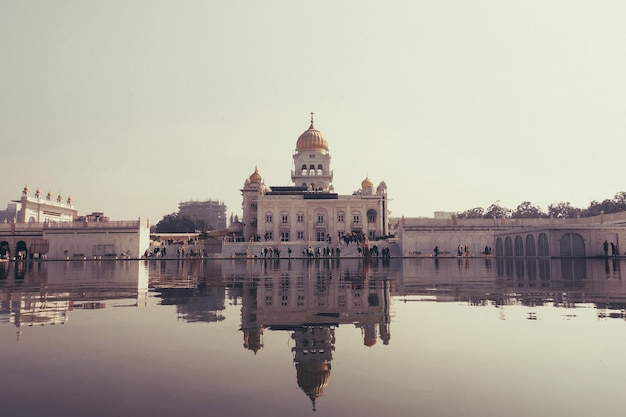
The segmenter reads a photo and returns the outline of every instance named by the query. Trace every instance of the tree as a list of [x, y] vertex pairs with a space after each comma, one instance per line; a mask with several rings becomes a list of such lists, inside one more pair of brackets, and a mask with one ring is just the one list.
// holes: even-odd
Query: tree
[[615, 212], [615, 204], [613, 200], [606, 199], [601, 202], [594, 200], [590, 203], [589, 207], [582, 212], [583, 217], [587, 217], [596, 216], [604, 213], [606, 214]]
[[617, 212], [626, 211], [626, 192], [622, 191], [617, 193], [616, 193], [613, 199], [614, 207]]
[[488, 207], [486, 212], [483, 217], [486, 218], [504, 218], [511, 217], [511, 210], [500, 206], [498, 201], [497, 201]]
[[548, 215], [555, 218], [574, 218], [580, 215], [582, 211], [581, 209], [573, 207], [569, 202], [559, 202], [559, 203], [548, 205]]
[[163, 219], [156, 224], [156, 233], [192, 233], [198, 231], [203, 231], [210, 230], [210, 226], [203, 220], [193, 216], [181, 215], [178, 213], [173, 213], [163, 217]]
[[485, 209], [481, 207], [475, 207], [477, 208], [470, 209], [460, 213], [456, 216], [460, 219], [470, 219], [483, 218]]
[[512, 218], [538, 218], [545, 217], [545, 213], [541, 209], [541, 208], [535, 205], [528, 201], [525, 201], [518, 205], [516, 209], [512, 214]]

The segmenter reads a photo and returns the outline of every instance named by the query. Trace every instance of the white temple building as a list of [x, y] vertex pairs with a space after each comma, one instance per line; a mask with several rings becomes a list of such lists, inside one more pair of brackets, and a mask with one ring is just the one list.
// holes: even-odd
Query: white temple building
[[[363, 239], [372, 240], [387, 235], [389, 230], [389, 221], [387, 187], [383, 181], [375, 187], [371, 178], [365, 178], [361, 183], [359, 189], [351, 194], [341, 195], [336, 193], [332, 184], [333, 176], [328, 142], [322, 133], [314, 127], [314, 121], [312, 116], [309, 128], [298, 137], [293, 155], [293, 167], [291, 173], [292, 184], [285, 186], [273, 186], [265, 183], [258, 168], [246, 179], [241, 190], [243, 201], [243, 216], [240, 223], [240, 232], [230, 237], [231, 242], [236, 239], [249, 247], [272, 244], [298, 249], [309, 245], [334, 244], [349, 236], [358, 236]], [[237, 246], [225, 242], [223, 255], [234, 254], [243, 255], [241, 245]]]

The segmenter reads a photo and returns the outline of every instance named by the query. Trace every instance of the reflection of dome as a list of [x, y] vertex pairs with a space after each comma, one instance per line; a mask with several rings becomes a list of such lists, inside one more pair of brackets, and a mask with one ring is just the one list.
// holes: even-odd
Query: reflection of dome
[[365, 338], [364, 336], [364, 345], [368, 347], [371, 347], [375, 345], [377, 341], [376, 338], [371, 338], [366, 336]]
[[322, 395], [325, 387], [327, 386], [329, 382], [331, 365], [327, 362], [305, 362], [305, 363], [296, 363], [297, 375], [297, 381], [298, 385], [312, 401], [313, 405], [313, 410], [315, 410], [315, 400]]
[[244, 331], [244, 348], [252, 351], [256, 354], [258, 350], [260, 350], [263, 346], [262, 338], [260, 331], [253, 330]]
[[362, 181], [361, 186], [361, 188], [365, 190], [365, 189], [373, 187], [373, 181], [367, 177]]
[[314, 128], [313, 117], [311, 117], [311, 123], [309, 129], [304, 132], [300, 136], [297, 141], [296, 147], [296, 151], [300, 152], [305, 151], [328, 151], [328, 144], [326, 140], [320, 131]]
[[254, 173], [250, 175], [249, 179], [251, 183], [261, 183], [262, 179], [261, 175], [259, 173], [258, 167], [255, 167], [255, 171]]

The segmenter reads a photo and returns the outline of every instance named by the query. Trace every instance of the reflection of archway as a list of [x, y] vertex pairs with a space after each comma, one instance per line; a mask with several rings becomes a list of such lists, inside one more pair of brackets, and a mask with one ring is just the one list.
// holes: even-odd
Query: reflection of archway
[[20, 240], [20, 241], [17, 242], [15, 253], [16, 253], [16, 258], [19, 259], [26, 259], [28, 254], [26, 242]]
[[0, 259], [5, 259], [10, 258], [11, 254], [9, 243], [7, 241], [4, 241], [0, 242]]
[[531, 233], [526, 236], [525, 249], [525, 253], [527, 257], [532, 257], [536, 256], [536, 251], [534, 237]]
[[515, 245], [514, 247], [515, 251], [515, 255], [516, 257], [520, 257], [524, 256], [524, 248], [523, 241], [522, 237], [518, 235], [518, 236], [515, 237]]
[[585, 246], [583, 237], [579, 234], [575, 233], [567, 233], [562, 236], [560, 242], [560, 257], [585, 257]]

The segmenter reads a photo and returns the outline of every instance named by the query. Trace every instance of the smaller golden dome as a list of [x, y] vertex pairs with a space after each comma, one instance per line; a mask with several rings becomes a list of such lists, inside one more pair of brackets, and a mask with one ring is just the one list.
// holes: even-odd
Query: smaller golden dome
[[260, 174], [259, 173], [258, 167], [255, 167], [255, 171], [254, 173], [250, 175], [249, 179], [250, 183], [260, 183], [262, 182], [262, 178]]
[[362, 189], [370, 188], [374, 185], [372, 180], [367, 177], [362, 181], [361, 185]]

